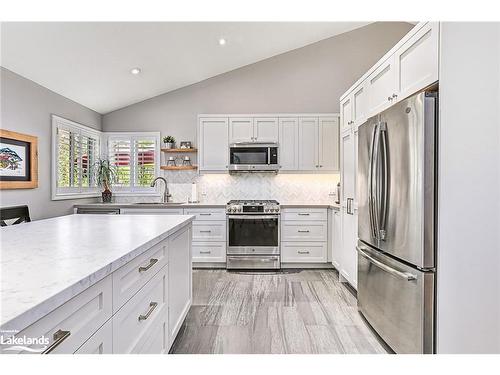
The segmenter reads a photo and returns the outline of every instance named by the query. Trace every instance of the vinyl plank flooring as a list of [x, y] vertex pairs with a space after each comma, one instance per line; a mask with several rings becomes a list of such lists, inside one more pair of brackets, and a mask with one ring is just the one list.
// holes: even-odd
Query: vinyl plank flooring
[[288, 270], [276, 273], [252, 272], [228, 272], [224, 270], [193, 270], [193, 304], [171, 349], [171, 353], [186, 354], [219, 353], [300, 354], [319, 353], [324, 354], [387, 353], [384, 346], [357, 311], [356, 298], [345, 286], [338, 281], [338, 273], [334, 270]]

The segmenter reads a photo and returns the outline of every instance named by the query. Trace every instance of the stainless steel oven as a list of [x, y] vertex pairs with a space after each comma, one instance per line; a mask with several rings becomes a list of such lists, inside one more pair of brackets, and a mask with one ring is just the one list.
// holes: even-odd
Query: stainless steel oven
[[253, 142], [249, 143], [245, 142], [231, 144], [229, 150], [229, 171], [233, 173], [236, 172], [276, 172], [279, 170], [278, 151], [278, 143], [257, 143]]
[[274, 201], [233, 201], [228, 204], [227, 213], [227, 236], [228, 240], [227, 253], [227, 269], [280, 269], [280, 222], [279, 205]]

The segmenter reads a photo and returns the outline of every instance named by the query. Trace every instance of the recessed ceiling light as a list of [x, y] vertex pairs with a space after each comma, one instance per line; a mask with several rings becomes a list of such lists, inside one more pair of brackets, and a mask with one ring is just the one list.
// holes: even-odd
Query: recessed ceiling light
[[218, 42], [220, 44], [218, 45], [224, 46], [226, 43], [226, 39], [222, 38], [220, 38]]
[[130, 73], [134, 75], [139, 75], [137, 74], [141, 73], [141, 69], [137, 67], [132, 69], [131, 69]]

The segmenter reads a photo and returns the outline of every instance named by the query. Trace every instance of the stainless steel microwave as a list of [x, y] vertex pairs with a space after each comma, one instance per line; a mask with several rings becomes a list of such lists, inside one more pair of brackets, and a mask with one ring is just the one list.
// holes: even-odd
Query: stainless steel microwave
[[278, 143], [266, 143], [246, 142], [244, 143], [236, 143], [230, 144], [229, 151], [229, 172], [277, 172], [279, 168], [278, 147]]

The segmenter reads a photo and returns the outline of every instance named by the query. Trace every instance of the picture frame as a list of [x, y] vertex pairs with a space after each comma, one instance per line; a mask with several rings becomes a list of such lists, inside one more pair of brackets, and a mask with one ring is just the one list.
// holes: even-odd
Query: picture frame
[[192, 147], [192, 142], [190, 141], [181, 141], [180, 144], [180, 148], [183, 149], [191, 149]]
[[38, 187], [38, 137], [7, 130], [0, 129], [0, 190], [9, 189], [30, 189]]

